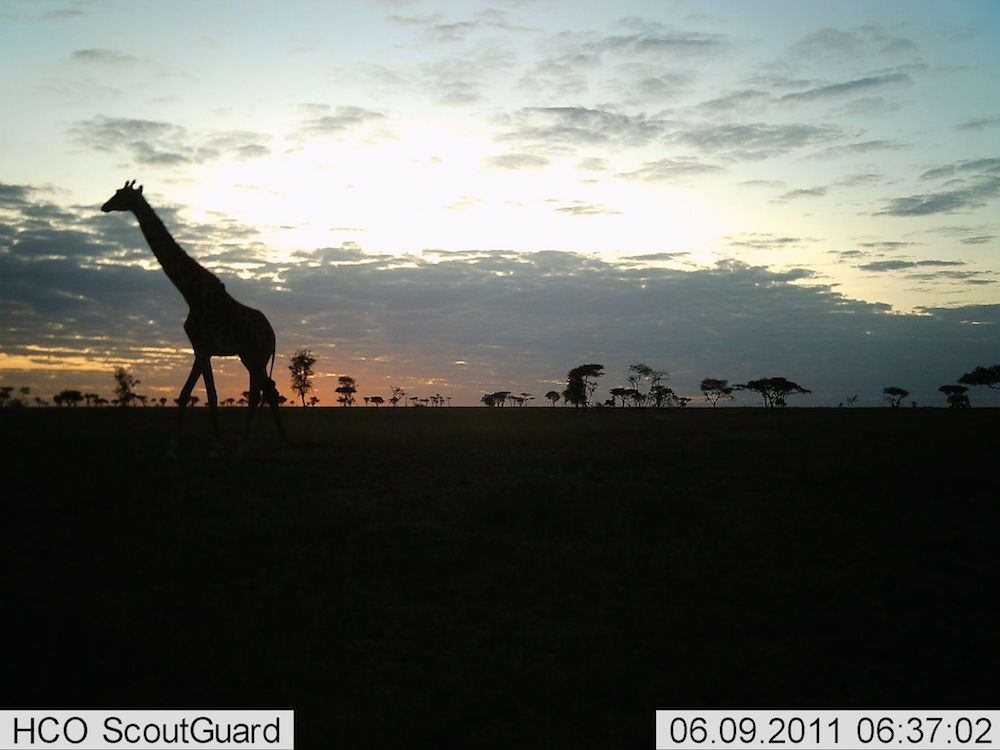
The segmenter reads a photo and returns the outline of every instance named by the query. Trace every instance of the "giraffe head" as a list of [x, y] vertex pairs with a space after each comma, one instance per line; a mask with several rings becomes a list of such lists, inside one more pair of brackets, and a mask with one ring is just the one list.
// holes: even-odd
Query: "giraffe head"
[[100, 209], [104, 212], [121, 211], [134, 211], [142, 202], [142, 193], [143, 187], [140, 185], [138, 189], [134, 189], [135, 180], [130, 181], [126, 181], [123, 187], [117, 190], [116, 192]]

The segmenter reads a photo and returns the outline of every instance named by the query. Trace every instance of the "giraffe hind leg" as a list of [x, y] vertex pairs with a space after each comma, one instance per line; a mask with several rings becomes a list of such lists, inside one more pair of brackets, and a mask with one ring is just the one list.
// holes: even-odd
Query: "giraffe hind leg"
[[183, 415], [192, 391], [198, 379], [202, 375], [203, 369], [203, 359], [196, 357], [187, 380], [180, 393], [178, 400], [178, 413], [174, 431], [167, 449], [167, 458], [171, 458], [175, 457], [179, 445]]

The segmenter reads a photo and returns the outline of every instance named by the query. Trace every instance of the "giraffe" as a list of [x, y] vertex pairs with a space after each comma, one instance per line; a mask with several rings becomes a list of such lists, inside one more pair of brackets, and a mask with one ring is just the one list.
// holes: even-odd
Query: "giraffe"
[[210, 360], [214, 356], [238, 356], [249, 373], [249, 411], [240, 452], [248, 439], [255, 411], [263, 395], [270, 405], [280, 437], [284, 440], [285, 436], [279, 412], [278, 392], [272, 378], [276, 349], [274, 331], [263, 313], [239, 303], [228, 294], [222, 282], [185, 252], [175, 241], [144, 197], [141, 184], [136, 190], [134, 179], [119, 189], [101, 208], [103, 212], [126, 211], [133, 213], [148, 244], [167, 276], [189, 305], [189, 312], [183, 326], [194, 350], [194, 363], [178, 399], [178, 416], [167, 454], [171, 458], [177, 450], [184, 411], [198, 378], [203, 378], [211, 411], [214, 437], [213, 456], [218, 453], [219, 431], [216, 411], [218, 402]]

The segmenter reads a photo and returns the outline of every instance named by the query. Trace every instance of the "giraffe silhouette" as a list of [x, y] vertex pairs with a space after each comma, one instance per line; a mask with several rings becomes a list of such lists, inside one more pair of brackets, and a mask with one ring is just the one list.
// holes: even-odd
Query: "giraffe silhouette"
[[167, 454], [169, 458], [176, 454], [184, 411], [199, 377], [203, 378], [211, 411], [215, 442], [211, 454], [218, 453], [219, 431], [216, 411], [218, 402], [210, 360], [214, 356], [238, 356], [249, 373], [249, 411], [240, 452], [249, 436], [254, 414], [263, 394], [271, 408], [279, 434], [283, 441], [285, 436], [279, 412], [278, 392], [272, 378], [276, 347], [274, 331], [263, 313], [238, 302], [229, 295], [221, 281], [192, 258], [178, 245], [142, 194], [142, 185], [135, 189], [133, 180], [119, 189], [101, 208], [102, 212], [128, 211], [134, 214], [145, 238], [167, 276], [189, 304], [189, 313], [183, 325], [194, 351], [194, 363], [178, 399], [178, 416]]

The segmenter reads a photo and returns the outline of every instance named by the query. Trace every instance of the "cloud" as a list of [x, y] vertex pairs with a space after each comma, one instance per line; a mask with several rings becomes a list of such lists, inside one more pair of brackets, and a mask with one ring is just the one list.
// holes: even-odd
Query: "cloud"
[[[371, 123], [383, 122], [387, 116], [381, 112], [356, 106], [339, 106], [334, 109], [332, 114], [323, 114], [305, 121], [296, 133], [299, 137], [304, 136], [324, 136], [334, 134], [339, 134], [356, 129]], [[322, 112], [330, 111], [326, 105], [313, 104], [310, 108], [313, 112], [320, 113], [319, 107], [326, 107]]]
[[573, 148], [582, 146], [605, 145], [637, 146], [649, 143], [664, 131], [665, 123], [659, 119], [642, 114], [630, 115], [604, 110], [579, 107], [533, 107], [523, 109], [505, 119], [510, 129], [501, 136], [502, 140], [534, 143], [544, 145], [556, 144]]
[[0, 207], [21, 207], [26, 206], [33, 191], [33, 188], [23, 185], [16, 185], [0, 183]]
[[550, 160], [544, 156], [528, 153], [507, 153], [486, 159], [489, 165], [497, 168], [513, 170], [526, 169], [535, 169], [543, 167], [549, 164]]
[[268, 135], [247, 131], [218, 131], [193, 134], [181, 126], [162, 121], [98, 116], [87, 120], [79, 121], [71, 127], [71, 134], [78, 144], [103, 152], [125, 154], [137, 163], [166, 166], [202, 163], [230, 155], [243, 159], [260, 157], [271, 152], [264, 146], [270, 139]]
[[531, 28], [513, 24], [508, 21], [508, 15], [503, 11], [495, 9], [487, 9], [476, 14], [476, 17], [470, 20], [454, 21], [445, 21], [440, 13], [408, 15], [392, 15], [388, 17], [390, 23], [402, 27], [418, 29], [427, 43], [436, 45], [461, 42], [466, 40], [477, 30], [499, 29], [508, 32], [532, 31]]
[[937, 267], [960, 266], [966, 265], [963, 261], [925, 260], [918, 261], [896, 260], [888, 260], [884, 261], [876, 261], [856, 266], [861, 270], [875, 272], [881, 272], [901, 270], [922, 267]]
[[772, 97], [767, 93], [762, 91], [750, 89], [737, 91], [709, 100], [705, 101], [698, 105], [699, 109], [712, 112], [729, 112], [769, 102]]
[[950, 164], [928, 170], [921, 174], [921, 179], [937, 179], [959, 175], [963, 173], [1000, 174], [1000, 158], [983, 158], [977, 159], [961, 160]]
[[818, 187], [803, 189], [794, 189], [786, 192], [771, 201], [773, 203], [783, 203], [803, 198], [821, 197], [827, 195], [827, 188], [820, 186]]
[[41, 14], [40, 18], [45, 21], [51, 21], [71, 19], [87, 16], [89, 14], [81, 8], [72, 8], [64, 7], [48, 10]]
[[864, 141], [827, 147], [814, 155], [818, 158], [834, 158], [859, 154], [863, 154], [875, 151], [898, 150], [908, 148], [904, 145], [897, 142], [881, 139]]
[[811, 238], [805, 238], [775, 235], [770, 233], [741, 233], [736, 235], [726, 236], [727, 243], [732, 247], [763, 250], [771, 250], [802, 247], [804, 243], [810, 243], [816, 241]]
[[631, 172], [618, 174], [617, 176], [628, 179], [637, 179], [649, 181], [673, 182], [694, 176], [714, 174], [724, 171], [721, 167], [689, 157], [690, 158], [668, 158], [646, 163], [638, 170]]
[[94, 64], [114, 66], [132, 65], [138, 60], [133, 56], [115, 50], [99, 48], [92, 48], [90, 49], [83, 49], [72, 52], [71, 57], [74, 62], [89, 64]]
[[694, 79], [695, 71], [676, 68], [684, 63], [694, 66], [713, 56], [723, 53], [731, 47], [729, 40], [721, 35], [670, 29], [660, 24], [641, 19], [626, 19], [621, 25], [628, 33], [602, 35], [591, 32], [560, 32], [545, 39], [543, 45], [546, 54], [521, 78], [520, 87], [545, 94], [550, 98], [574, 96], [586, 93], [592, 80], [605, 71], [612, 71], [613, 75], [602, 84], [607, 93], [620, 101], [642, 103], [674, 96]]
[[621, 54], [648, 55], [658, 57], [700, 57], [719, 53], [729, 48], [730, 44], [723, 35], [688, 31], [667, 31], [665, 32], [649, 32], [636, 34], [607, 36], [598, 43], [599, 48]]
[[553, 209], [558, 213], [574, 216], [605, 216], [620, 215], [621, 212], [599, 204], [593, 204], [580, 201], [575, 201], [570, 204]]
[[876, 215], [903, 216], [920, 216], [941, 213], [952, 213], [970, 210], [984, 206], [1000, 193], [1000, 177], [983, 178], [968, 187], [952, 190], [911, 195], [890, 200]]
[[809, 33], [793, 45], [789, 51], [792, 60], [822, 63], [827, 62], [839, 63], [861, 59], [866, 59], [876, 55], [896, 55], [916, 52], [917, 46], [911, 39], [899, 36], [880, 26], [872, 24], [849, 30], [828, 27]]
[[967, 131], [981, 131], [986, 129], [1000, 126], [1000, 115], [996, 115], [989, 117], [971, 119], [963, 122], [956, 126], [958, 130]]
[[865, 248], [886, 251], [896, 251], [919, 243], [911, 241], [879, 240], [881, 241], [871, 241], [859, 242], [858, 245]]
[[780, 97], [779, 102], [788, 103], [804, 103], [850, 96], [867, 93], [873, 90], [893, 86], [912, 85], [912, 79], [904, 73], [888, 73], [822, 86], [799, 92], [790, 93]]
[[609, 163], [606, 159], [597, 157], [589, 157], [582, 159], [577, 163], [576, 168], [582, 171], [608, 171], [611, 167]]
[[805, 146], [827, 142], [840, 136], [840, 131], [831, 127], [795, 123], [777, 124], [755, 123], [691, 126], [673, 133], [669, 138], [672, 142], [695, 146], [707, 152], [738, 160], [760, 160], [781, 155]]
[[890, 200], [876, 215], [915, 216], [966, 211], [984, 206], [1000, 194], [1000, 158], [979, 158], [958, 161], [927, 170], [921, 174], [921, 179], [928, 180], [952, 179], [946, 183], [947, 189], [911, 195]]

